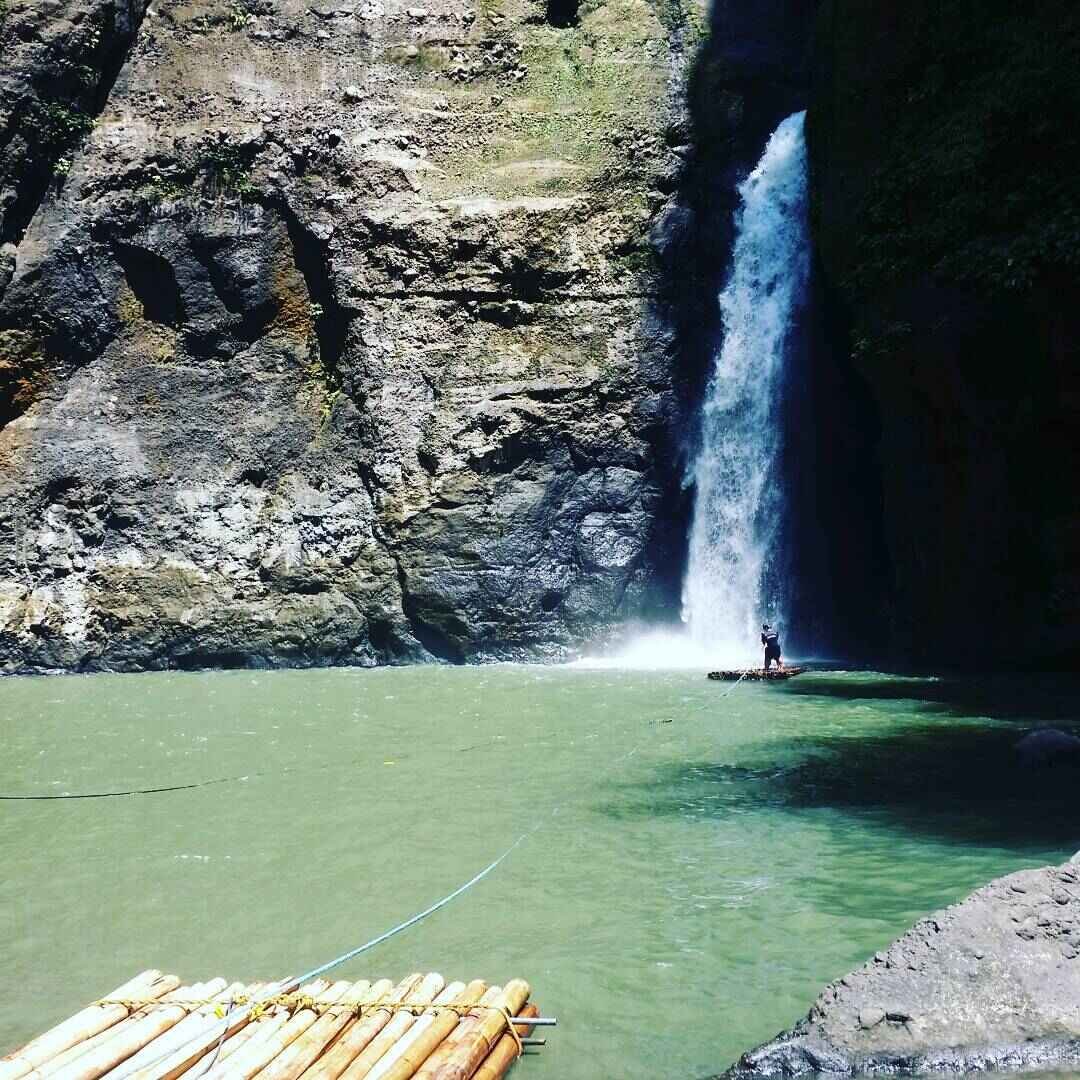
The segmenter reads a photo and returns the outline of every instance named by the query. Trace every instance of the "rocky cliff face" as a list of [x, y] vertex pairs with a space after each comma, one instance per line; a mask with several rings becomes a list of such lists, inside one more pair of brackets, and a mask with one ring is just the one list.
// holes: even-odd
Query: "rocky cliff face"
[[[576, 645], [629, 618], [675, 610], [682, 555], [680, 480], [674, 446], [688, 396], [649, 238], [670, 214], [686, 157], [685, 70], [707, 28], [690, 0], [418, 0], [157, 0], [144, 11], [138, 0], [0, 1], [3, 44], [20, 43], [0, 89], [7, 133], [1, 166], [7, 270], [0, 309], [0, 660], [6, 670], [148, 668], [171, 665], [356, 662], [531, 655]], [[54, 104], [49, 76], [59, 55], [69, 57], [79, 76]], [[40, 117], [56, 117], [65, 137], [41, 136]]]
[[[808, 120], [815, 226], [830, 310], [832, 343], [851, 354], [852, 377], [864, 380], [871, 398], [846, 452], [879, 478], [880, 528], [887, 564], [879, 606], [894, 656], [908, 660], [973, 664], [1070, 662], [1080, 654], [1080, 521], [1070, 489], [1078, 464], [1080, 397], [1076, 343], [1080, 330], [1080, 189], [1068, 165], [1080, 151], [1074, 116], [1080, 101], [1080, 13], [1074, 3], [1054, 2], [1025, 7], [965, 0], [889, 5], [827, 0], [818, 18], [813, 95]], [[835, 531], [848, 531], [848, 517], [840, 514]], [[834, 569], [835, 580], [844, 581], [844, 559]]]

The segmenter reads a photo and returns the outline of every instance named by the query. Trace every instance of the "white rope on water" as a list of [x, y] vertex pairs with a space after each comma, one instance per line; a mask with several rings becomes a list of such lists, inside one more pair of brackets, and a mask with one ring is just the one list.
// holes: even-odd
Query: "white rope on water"
[[723, 700], [732, 693], [738, 686], [751, 672], [757, 670], [748, 668], [742, 674], [736, 682], [720, 696], [719, 700]]
[[[319, 977], [412, 927], [447, 905], [487, 877], [523, 843], [537, 833], [554, 817], [558, 815], [563, 803], [552, 806], [551, 814], [540, 821], [531, 829], [517, 837], [515, 841], [485, 867], [467, 881], [426, 908], [362, 944], [346, 951], [331, 960], [271, 988], [259, 999], [234, 1012], [232, 1008], [211, 1035], [205, 1032], [198, 1034], [179, 1046], [175, 1046], [139, 1070], [142, 1075], [196, 1040], [209, 1038], [217, 1039], [217, 1049], [211, 1057], [211, 1064], [193, 1075], [194, 1078], [204, 1075], [216, 1060], [228, 1032], [232, 1026], [244, 1020], [261, 1001], [268, 1000], [286, 989], [298, 987]], [[643, 738], [627, 753], [612, 760], [610, 766], [601, 776], [609, 775], [616, 767], [632, 757], [644, 746], [647, 740]], [[734, 684], [718, 700], [723, 700], [735, 690], [752, 669], [747, 669]]]
[[[217, 1039], [219, 1048], [231, 1027], [241, 1022], [259, 1005], [285, 991], [311, 981], [395, 936], [433, 914], [489, 875], [527, 838], [539, 828], [539, 823], [534, 829], [518, 837], [505, 851], [469, 880], [425, 909], [366, 942], [299, 976], [292, 977], [270, 988], [266, 993], [225, 1018], [209, 1032], [199, 1032], [178, 1046], [174, 1046], [139, 1069], [141, 1075], [195, 1042], [208, 1039]], [[209, 1070], [205, 1069], [194, 1076], [200, 1076]]]

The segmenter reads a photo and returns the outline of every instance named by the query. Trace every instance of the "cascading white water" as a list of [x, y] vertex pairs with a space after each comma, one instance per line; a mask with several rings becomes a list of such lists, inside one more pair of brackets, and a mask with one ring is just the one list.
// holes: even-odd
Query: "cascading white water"
[[809, 267], [804, 112], [787, 117], [773, 133], [757, 166], [739, 188], [731, 275], [719, 298], [724, 336], [706, 392], [699, 450], [691, 472], [697, 492], [683, 597], [683, 616], [695, 644], [706, 649], [719, 664], [743, 664], [759, 656], [758, 635], [761, 621], [783, 622], [783, 588], [771, 572], [770, 564], [780, 537], [785, 499], [779, 470], [781, 446], [781, 406], [784, 393], [785, 358], [791, 346], [791, 332], [805, 298]]

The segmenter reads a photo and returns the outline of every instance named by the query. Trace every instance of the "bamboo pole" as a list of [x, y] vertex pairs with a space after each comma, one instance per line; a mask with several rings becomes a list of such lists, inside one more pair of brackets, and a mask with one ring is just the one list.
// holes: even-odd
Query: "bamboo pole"
[[[68, 1065], [52, 1074], [55, 1080], [96, 1080], [184, 1018], [189, 1010], [182, 1002], [188, 1001], [205, 992], [208, 984], [200, 983], [179, 988], [158, 1001], [151, 1007], [142, 1009], [111, 1038], [92, 1050], [76, 1058]], [[224, 980], [219, 980], [218, 990], [224, 985]]]
[[[303, 1074], [300, 1080], [336, 1080], [356, 1057], [361, 1053], [389, 1022], [393, 1014], [388, 1008], [380, 1008], [372, 1011], [368, 1016], [360, 1018], [351, 1026], [346, 1029], [334, 1047]], [[402, 980], [393, 990], [386, 1001], [386, 1005], [394, 1005], [410, 997], [424, 977], [416, 972]]]
[[[341, 1080], [361, 1080], [366, 1077], [381, 1057], [391, 1049], [417, 1019], [413, 1013], [406, 1011], [396, 1012], [378, 1034], [350, 1064], [341, 1075]], [[445, 1000], [450, 1001], [465, 988], [463, 983], [452, 983], [448, 988], [442, 976], [436, 972], [427, 975], [414, 992], [410, 994], [408, 1000], [420, 1004], [429, 1005], [440, 996], [452, 990]]]
[[51, 1079], [63, 1072], [73, 1063], [89, 1059], [88, 1055], [98, 1052], [107, 1045], [118, 1045], [127, 1038], [142, 1020], [150, 1014], [152, 1005], [163, 1006], [191, 998], [203, 984], [193, 984], [179, 987], [159, 998], [154, 1002], [150, 1002], [133, 1011], [130, 1016], [94, 1037], [51, 1060], [36, 1073], [23, 1079], [31, 1080], [35, 1077]]
[[[104, 1045], [114, 1039], [119, 1039], [125, 1032], [130, 1030], [141, 1018], [149, 1014], [149, 1005], [145, 1005], [117, 1024], [100, 1032], [91, 1039], [86, 1040], [56, 1056], [34, 1071], [27, 1074], [22, 1080], [49, 1080], [77, 1059]], [[181, 987], [171, 994], [167, 994], [158, 1000], [162, 1005], [172, 998], [187, 997], [187, 988]]]
[[[375, 1003], [385, 1000], [394, 990], [394, 985], [392, 981], [384, 978], [373, 984], [362, 1002], [363, 1006], [368, 1009]], [[346, 1023], [325, 1046], [322, 1052], [323, 1056], [333, 1050], [343, 1038], [359, 1020], [363, 1013], [359, 1010], [356, 1015], [350, 1015], [346, 1017]]]
[[[483, 1061], [472, 1077], [472, 1080], [501, 1080], [519, 1056], [517, 1043], [510, 1034], [506, 1033], [496, 1043], [490, 1054]], [[516, 1016], [524, 1018], [532, 1018], [540, 1015], [537, 1005], [528, 1004]], [[524, 1025], [514, 1024], [515, 1028], [521, 1037], [527, 1037], [532, 1028]]]
[[[224, 1062], [226, 1058], [238, 1051], [243, 1043], [254, 1034], [258, 1021], [251, 1024], [245, 1024], [235, 1035], [227, 1039], [218, 1038], [218, 1044], [220, 1048], [217, 1053], [218, 1062]], [[244, 992], [244, 997], [250, 1000], [260, 993], [266, 983], [252, 983]]]
[[[0, 1059], [0, 1080], [17, 1080], [61, 1053], [111, 1027], [127, 1017], [133, 1011], [122, 1005], [103, 1005], [93, 1004], [34, 1039], [19, 1050]], [[141, 973], [112, 991], [105, 999], [124, 998], [156, 999], [180, 986], [179, 978], [151, 969]]]
[[[268, 1064], [286, 1047], [315, 1022], [319, 1014], [314, 1008], [305, 1008], [297, 1011], [270, 1035], [248, 1044], [227, 1062], [219, 1064], [205, 1074], [205, 1080], [248, 1080]], [[326, 980], [319, 980], [320, 990], [309, 993], [305, 996], [314, 997], [317, 1004], [327, 1004], [336, 1001], [350, 986], [346, 980], [327, 985]]]
[[[488, 1055], [507, 1025], [502, 1012], [486, 1008], [476, 1027], [469, 1031], [457, 1042], [451, 1055], [435, 1074], [433, 1080], [468, 1080], [484, 1058]], [[528, 999], [530, 988], [525, 980], [513, 979], [505, 987], [500, 997], [494, 1004], [513, 1015], [517, 1014]]]
[[237, 982], [214, 991], [208, 991], [204, 996], [213, 1003], [194, 1010], [168, 1031], [105, 1075], [104, 1080], [122, 1080], [139, 1069], [178, 1049], [197, 1034], [216, 1023], [215, 1009], [218, 1004], [226, 1004], [244, 991], [244, 984]]
[[[478, 1023], [485, 1010], [477, 1009], [464, 1016], [429, 1057], [423, 1063], [416, 1074], [416, 1080], [422, 1077], [428, 1080], [448, 1059], [454, 1047], [461, 1038]], [[481, 998], [477, 1005], [489, 1005], [494, 1003], [502, 992], [502, 986], [491, 986]]]
[[[233, 1052], [257, 1030], [258, 1021], [247, 1023], [229, 1038], [222, 1038], [223, 1032], [218, 1030], [216, 1039], [203, 1058], [180, 1075], [187, 1080], [194, 1080], [207, 1070], [211, 1063], [215, 1064]], [[257, 982], [243, 987], [242, 996], [249, 1000], [259, 993], [266, 984]], [[230, 1044], [233, 1049], [229, 1050]]]
[[[409, 1080], [440, 1045], [446, 1037], [460, 1025], [461, 1019], [460, 1013], [455, 1010], [435, 1008], [422, 1015], [403, 1038], [380, 1060], [369, 1074], [368, 1080]], [[481, 980], [474, 980], [449, 1000], [437, 999], [436, 1004], [452, 1004], [460, 1006], [473, 1006], [482, 999], [488, 985]]]
[[[115, 1038], [119, 1038], [142, 1018], [148, 1014], [150, 1005], [146, 1005], [135, 1010], [125, 1019], [85, 1041], [75, 1045], [52, 1059], [35, 1071], [26, 1075], [22, 1080], [48, 1080], [73, 1062]], [[182, 996], [186, 996], [186, 991], [178, 989], [155, 1000], [157, 1004], [165, 1004], [171, 999], [178, 999]]]
[[332, 1008], [319, 1017], [309, 1029], [263, 1070], [258, 1075], [256, 1080], [295, 1080], [315, 1061], [337, 1035], [356, 1015], [352, 1008], [375, 1000], [389, 989], [391, 985], [388, 980], [378, 990], [366, 979], [355, 983], [340, 999], [338, 1008]]
[[[290, 1017], [289, 1011], [281, 1006], [275, 1006], [268, 1012], [263, 1014], [256, 1020], [248, 1022], [233, 1038], [243, 1036], [246, 1031], [249, 1035], [241, 1042], [233, 1044], [233, 1049], [227, 1058], [223, 1051], [232, 1041], [232, 1037], [221, 1043], [223, 1052], [214, 1060], [212, 1054], [221, 1038], [219, 1034], [212, 1046], [204, 1042], [199, 1044], [201, 1059], [185, 1071], [181, 1076], [191, 1076], [193, 1080], [202, 1080], [210, 1070], [245, 1049], [250, 1053], [254, 1047], [263, 1045], [275, 1037], [276, 1033], [287, 1023]], [[200, 1060], [210, 1054], [210, 1061]], [[167, 1062], [163, 1065], [167, 1070], [171, 1064]]]
[[[220, 1043], [249, 1023], [252, 1006], [245, 1006], [233, 1017], [220, 1021], [178, 1049], [170, 1056], [138, 1070], [127, 1080], [174, 1080], [198, 1062], [209, 1052], [215, 1049]], [[293, 981], [268, 985], [261, 996], [264, 1000], [283, 992], [289, 992], [297, 988]], [[325, 979], [301, 987], [301, 993], [314, 993], [326, 987]]]

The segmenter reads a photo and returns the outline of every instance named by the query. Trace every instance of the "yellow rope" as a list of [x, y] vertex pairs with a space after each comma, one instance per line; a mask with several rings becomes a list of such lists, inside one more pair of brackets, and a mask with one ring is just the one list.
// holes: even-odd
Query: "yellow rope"
[[514, 1020], [506, 1007], [495, 1004], [435, 1004], [431, 1002], [411, 1001], [390, 1002], [377, 1000], [369, 1003], [321, 1002], [309, 995], [292, 993], [261, 999], [247, 995], [235, 995], [227, 1001], [210, 999], [181, 999], [173, 1000], [126, 998], [105, 998], [94, 1003], [100, 1006], [122, 1006], [131, 1012], [154, 1007], [180, 1007], [187, 1011], [210, 1008], [218, 1018], [224, 1018], [228, 1008], [252, 1004], [250, 1019], [257, 1019], [272, 1007], [282, 1007], [290, 1011], [312, 1010], [319, 1014], [337, 1010], [342, 1014], [349, 1013], [359, 1017], [368, 1011], [407, 1012], [417, 1016], [428, 1010], [446, 1010], [456, 1013], [461, 1019], [476, 1009], [494, 1010], [502, 1014], [517, 1045], [519, 1057], [523, 1050], [521, 1040], [513, 1024], [528, 1022]]
[[516, 1045], [516, 1057], [519, 1058], [523, 1056], [524, 1050], [522, 1039], [516, 1029], [514, 1021], [511, 1017], [507, 1008], [501, 1007], [499, 1010], [502, 1014], [507, 1025], [507, 1029], [509, 1033], [514, 1040]]

